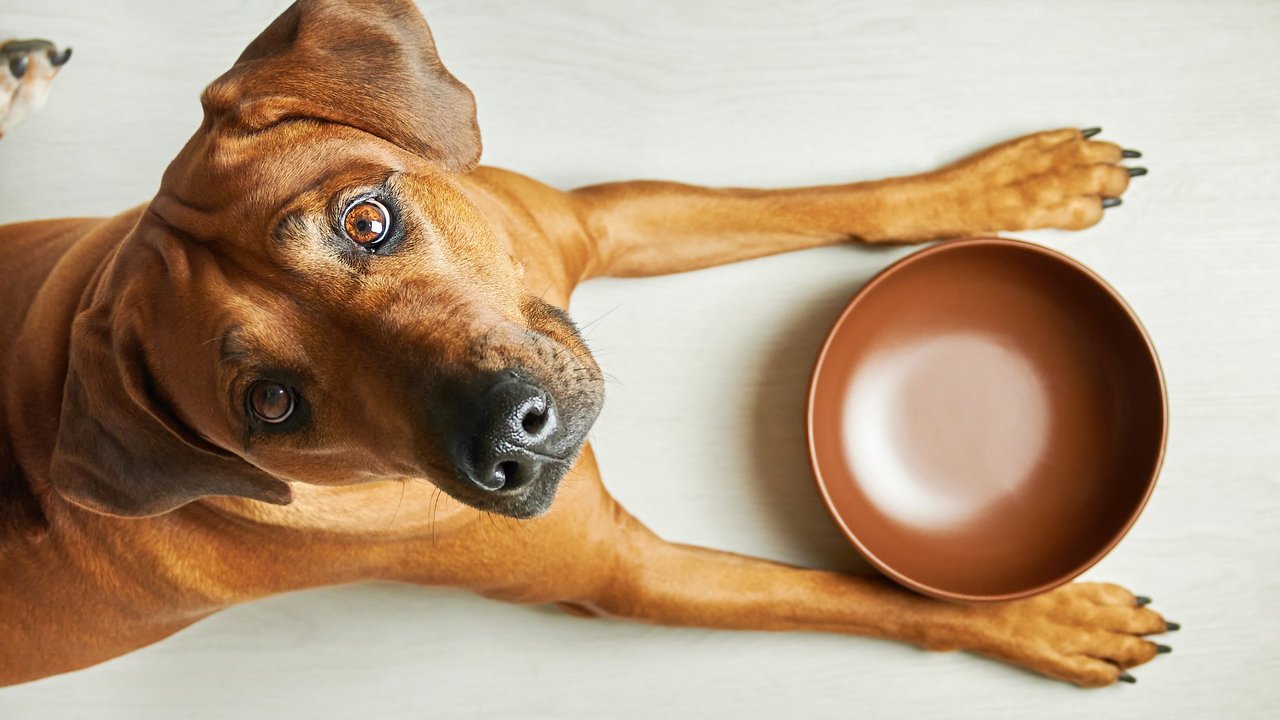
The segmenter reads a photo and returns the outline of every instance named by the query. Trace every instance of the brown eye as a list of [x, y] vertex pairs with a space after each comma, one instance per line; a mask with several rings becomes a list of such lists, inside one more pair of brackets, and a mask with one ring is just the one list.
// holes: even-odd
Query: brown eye
[[247, 398], [248, 407], [255, 417], [267, 423], [277, 423], [284, 422], [293, 412], [295, 403], [292, 391], [282, 384], [266, 381], [258, 381], [249, 390]]
[[371, 199], [364, 199], [353, 204], [346, 211], [343, 218], [343, 225], [345, 232], [350, 239], [361, 246], [368, 248], [375, 246], [385, 239], [390, 229], [391, 219], [387, 208], [378, 201]]

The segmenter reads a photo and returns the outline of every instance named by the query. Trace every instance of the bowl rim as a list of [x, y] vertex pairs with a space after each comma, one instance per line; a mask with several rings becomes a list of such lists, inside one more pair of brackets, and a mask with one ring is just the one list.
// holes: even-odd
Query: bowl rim
[[[1108, 555], [1129, 532], [1147, 505], [1160, 475], [1166, 452], [1169, 424], [1169, 401], [1163, 369], [1150, 335], [1135, 312], [1119, 293], [1097, 273], [1076, 259], [1049, 247], [1023, 240], [995, 237], [979, 237], [946, 241], [906, 255], [880, 270], [853, 295], [829, 329], [811, 371], [806, 404], [806, 442], [812, 474], [827, 510], [850, 542], [877, 570], [907, 588], [938, 599], [975, 603], [1008, 601], [1034, 596], [1071, 582]], [[1063, 576], [1030, 588], [996, 595], [977, 595], [940, 589], [906, 576], [883, 561], [860, 540], [856, 532], [847, 525], [828, 492], [817, 457], [814, 436], [814, 404], [819, 378], [834, 338], [862, 301], [889, 277], [926, 258], [975, 247], [993, 247], [1038, 254], [1074, 270], [1102, 290], [1127, 316], [1146, 347], [1155, 371], [1160, 397], [1160, 436], [1157, 455], [1141, 499], [1118, 530], [1098, 551]]]

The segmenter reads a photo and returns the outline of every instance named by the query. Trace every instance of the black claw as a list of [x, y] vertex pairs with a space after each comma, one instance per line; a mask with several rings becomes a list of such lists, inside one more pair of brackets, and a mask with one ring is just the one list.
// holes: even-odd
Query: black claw
[[1180, 630], [1180, 624], [1175, 622], [1167, 621], [1166, 624], [1166, 632], [1172, 632]]
[[1157, 654], [1166, 654], [1172, 652], [1172, 648], [1169, 646], [1161, 644], [1155, 644]]
[[1122, 158], [1141, 158], [1142, 154], [1140, 151], [1128, 149], [1124, 149], [1122, 152]]
[[1142, 176], [1148, 174], [1148, 169], [1144, 167], [1133, 167], [1128, 169], [1128, 173], [1130, 177]]
[[1118, 681], [1133, 684], [1137, 682], [1136, 678], [1127, 672], [1122, 671], [1118, 677]]
[[1111, 197], [1102, 198], [1101, 206], [1105, 209], [1117, 207], [1122, 204], [1121, 198]]
[[1135, 596], [1135, 602], [1136, 606], [1141, 607], [1148, 605], [1152, 602], [1151, 598], [1146, 596]]
[[61, 53], [55, 53], [53, 49], [48, 50], [48, 57], [50, 64], [54, 67], [59, 67], [65, 64], [70, 58], [72, 54], [72, 49], [68, 47], [64, 49]]
[[1090, 138], [1095, 136], [1102, 132], [1102, 128], [1098, 127], [1092, 127], [1081, 130], [1081, 134], [1083, 138]]

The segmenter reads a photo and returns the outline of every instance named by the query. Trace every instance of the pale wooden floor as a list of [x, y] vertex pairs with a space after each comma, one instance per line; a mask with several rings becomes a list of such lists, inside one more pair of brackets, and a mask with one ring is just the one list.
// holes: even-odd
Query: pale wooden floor
[[[1280, 478], [1280, 236], [1280, 2], [1085, 0], [1067, 3], [910, 1], [878, 3], [653, 0], [621, 2], [443, 0], [424, 4], [447, 63], [478, 95], [488, 163], [519, 169], [561, 186], [642, 175], [713, 184], [773, 186], [866, 178], [922, 170], [1009, 135], [1063, 125], [1103, 125], [1107, 136], [1144, 151], [1151, 172], [1101, 226], [1082, 234], [1024, 234], [1080, 257], [1115, 284], [1142, 315], [1166, 364], [1173, 417], [1167, 465], [1151, 505], [1129, 538], [1088, 576], [1128, 583], [1184, 625], [1173, 654], [1138, 672], [1139, 684], [1086, 693], [962, 654], [932, 655], [892, 644], [829, 636], [738, 634], [579, 621], [546, 610], [504, 606], [452, 592], [393, 586], [348, 587], [281, 597], [224, 613], [150, 649], [81, 673], [0, 691], [0, 719], [76, 718], [770, 717], [1274, 717], [1280, 664]], [[615, 380], [594, 439], [609, 485], [636, 514], [670, 537], [812, 565], [857, 566], [819, 504], [805, 463], [801, 420], [806, 376], [823, 333], [845, 298], [878, 269], [909, 251], [841, 248], [769, 259], [684, 276], [594, 283], [579, 294], [573, 309]], [[161, 0], [0, 1], [0, 35], [44, 35], [75, 45], [76, 53], [45, 111], [0, 143], [0, 221], [59, 215], [111, 213], [151, 197], [162, 169], [198, 123], [197, 93], [285, 3], [271, 2], [174, 3]]]

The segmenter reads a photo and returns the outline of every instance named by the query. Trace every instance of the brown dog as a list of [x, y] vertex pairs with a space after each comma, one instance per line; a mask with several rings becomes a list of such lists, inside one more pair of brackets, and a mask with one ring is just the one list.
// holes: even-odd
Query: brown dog
[[1025, 601], [967, 606], [933, 601], [884, 581], [806, 569], [664, 542], [629, 515], [605, 491], [585, 439], [604, 399], [600, 371], [563, 310], [575, 285], [589, 277], [670, 273], [824, 244], [924, 240], [1042, 227], [1084, 228], [1096, 223], [1129, 183], [1120, 148], [1069, 128], [1012, 140], [933, 173], [878, 182], [777, 191], [708, 189], [661, 182], [610, 183], [565, 193], [503, 170], [476, 167], [481, 149], [471, 94], [440, 64], [427, 26], [409, 0], [302, 0], [276, 20], [203, 95], [205, 121], [165, 174], [153, 201], [113, 218], [30, 222], [0, 228], [0, 324], [5, 412], [0, 420], [0, 683], [15, 683], [85, 667], [151, 643], [229, 605], [285, 591], [375, 578], [466, 587], [488, 597], [671, 625], [770, 630], [811, 630], [893, 638], [936, 650], [968, 649], [1085, 686], [1109, 685], [1164, 649], [1140, 636], [1166, 631], [1165, 620], [1120, 586], [1076, 583]]

